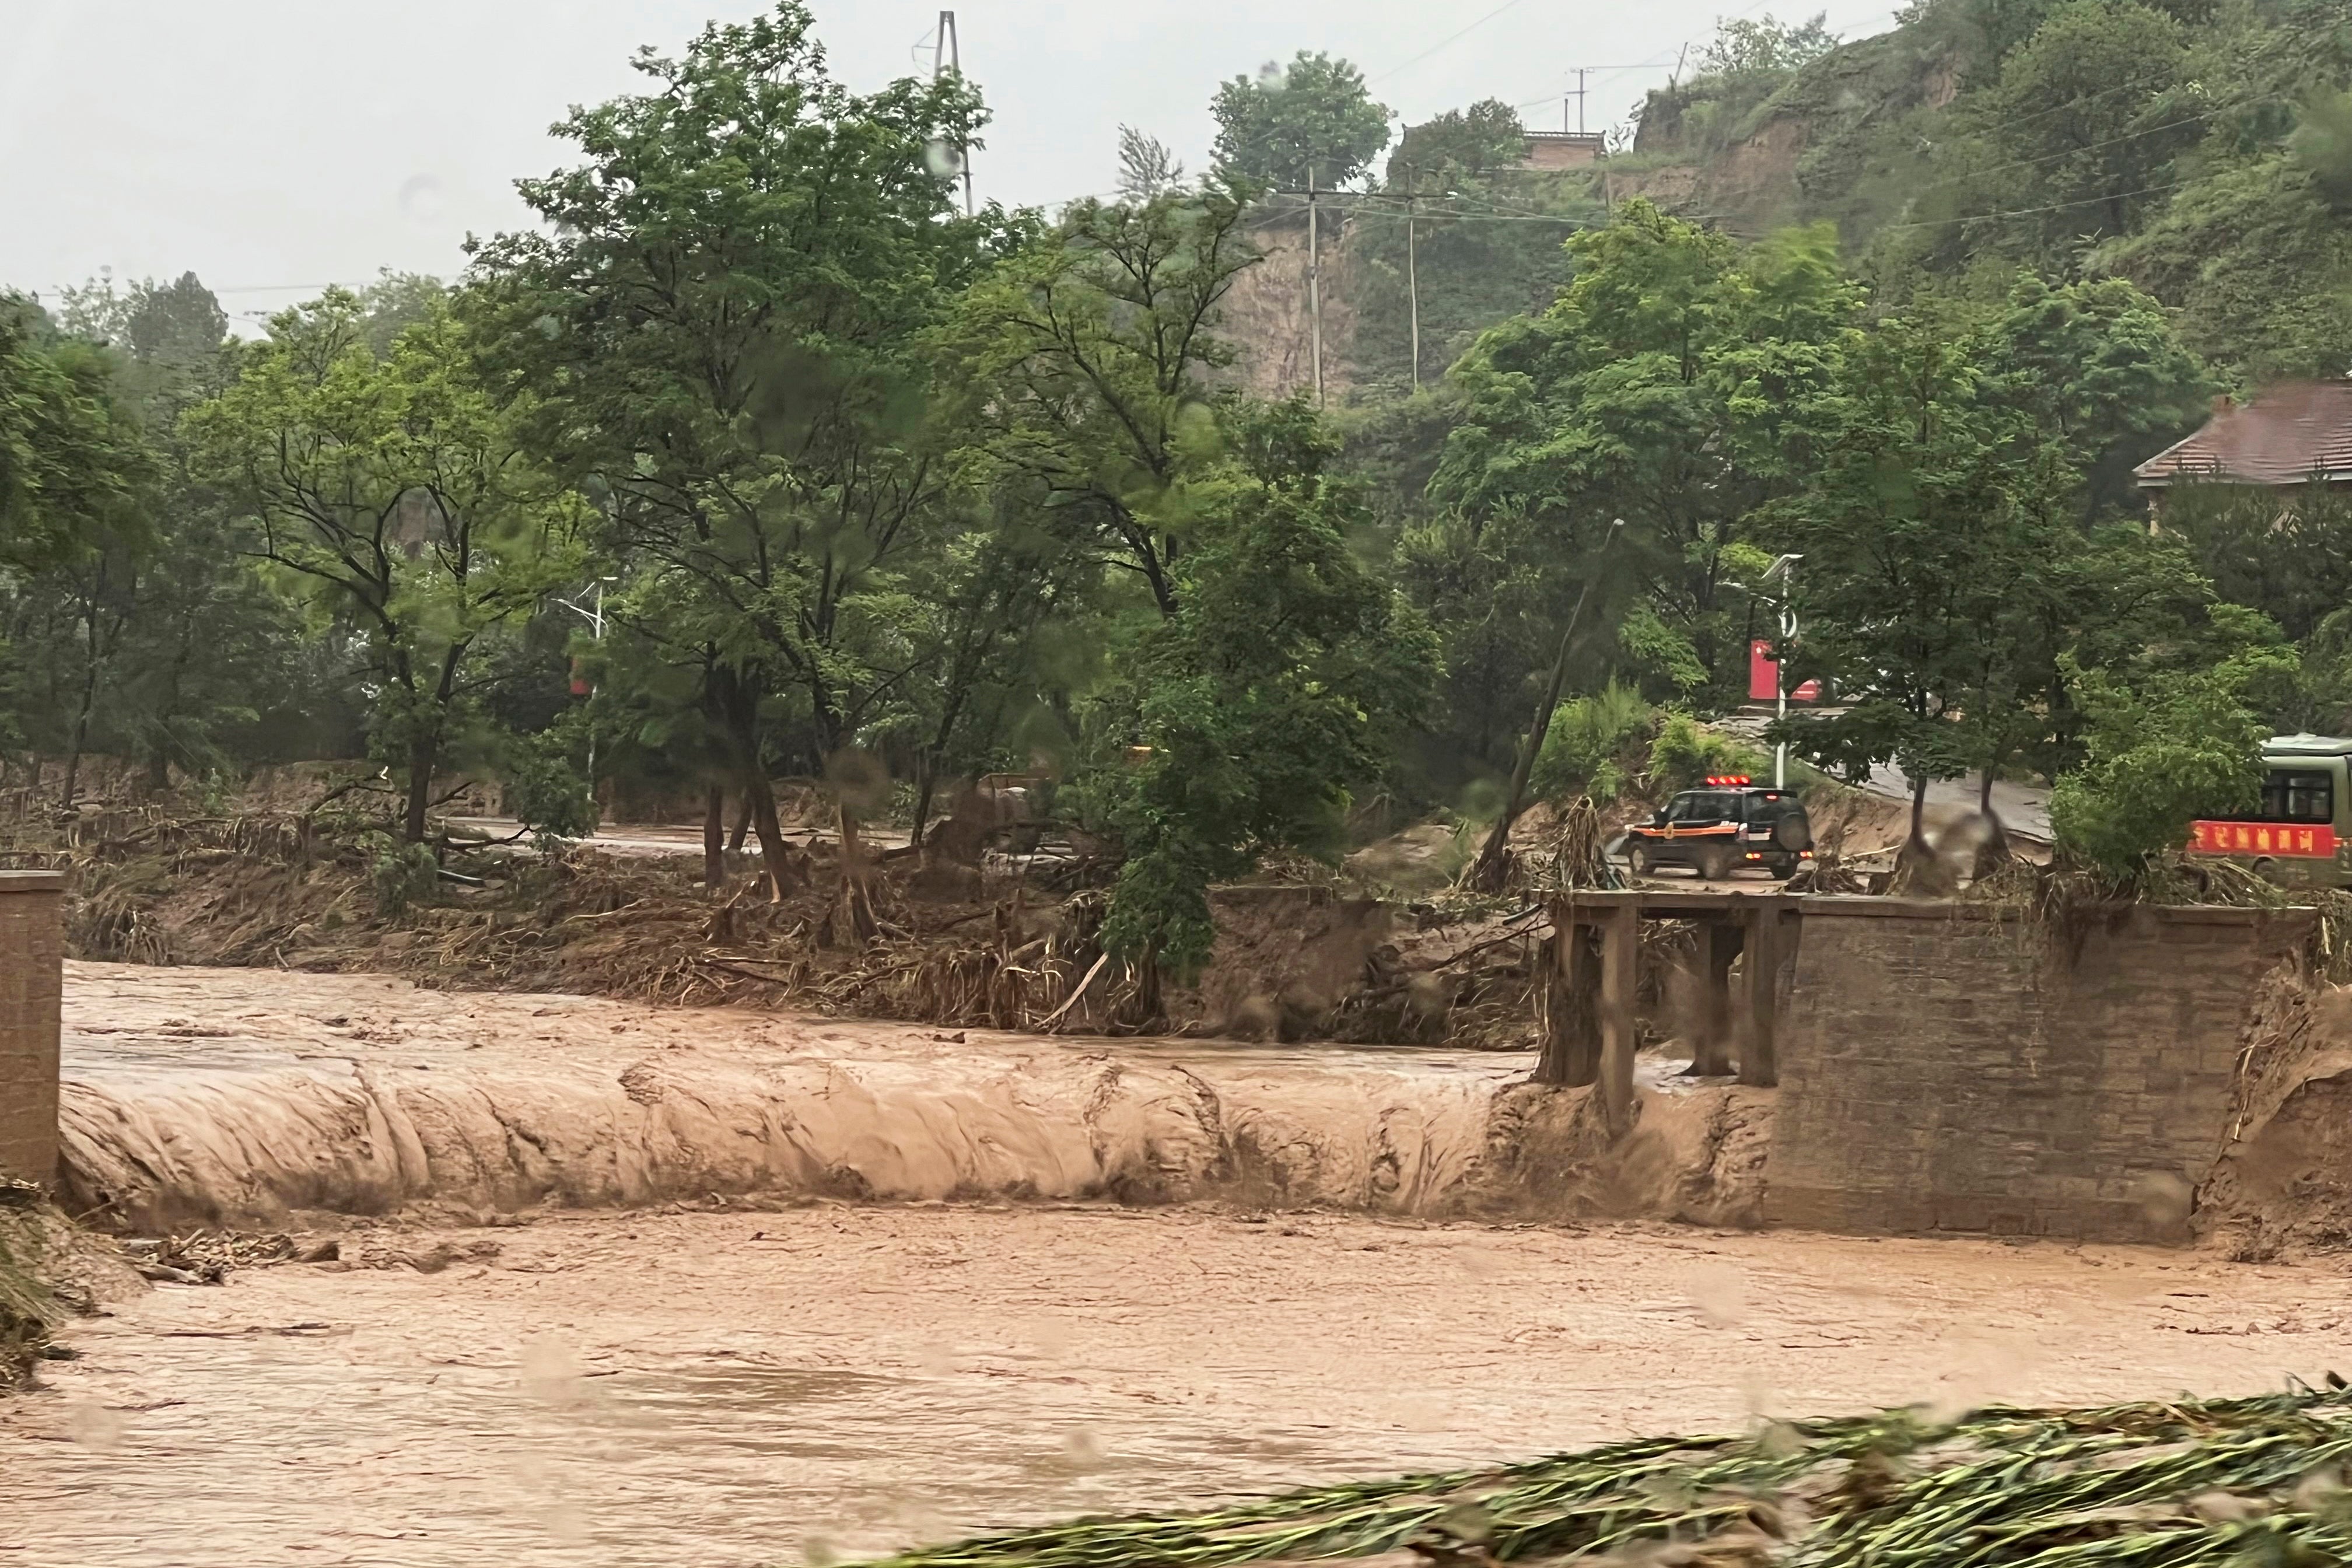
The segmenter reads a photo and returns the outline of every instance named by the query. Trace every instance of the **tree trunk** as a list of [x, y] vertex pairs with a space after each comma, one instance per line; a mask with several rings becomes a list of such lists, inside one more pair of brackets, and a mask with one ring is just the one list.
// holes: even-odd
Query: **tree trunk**
[[752, 805], [748, 793], [740, 803], [728, 845], [728, 852], [734, 854], [741, 853], [749, 837], [752, 824]]
[[707, 789], [703, 837], [706, 887], [714, 889], [722, 887], [726, 879], [725, 807], [725, 791], [722, 784], [711, 783]]
[[836, 803], [841, 862], [841, 897], [845, 924], [860, 942], [868, 941], [878, 931], [878, 923], [873, 912], [866, 880], [866, 868], [856, 819], [845, 803]]
[[404, 838], [408, 843], [420, 843], [425, 838], [435, 764], [437, 759], [437, 745], [434, 740], [425, 739], [412, 742], [409, 759], [409, 772], [404, 821]]
[[764, 767], [754, 750], [742, 772], [747, 804], [761, 850], [763, 874], [769, 883], [771, 902], [782, 902], [792, 881], [792, 849], [783, 837], [773, 793]]
[[740, 672], [724, 665], [711, 670], [709, 697], [731, 742], [741, 792], [742, 808], [759, 839], [771, 902], [781, 902], [796, 878], [793, 874], [792, 849], [784, 839], [761, 749], [758, 712], [759, 696]]
[[928, 816], [933, 796], [936, 773], [929, 755], [926, 752], [919, 762], [919, 777], [910, 831], [910, 847], [919, 851], [925, 843]]
[[1991, 804], [1995, 768], [1990, 764], [1983, 769], [1980, 780], [1979, 812], [1983, 821], [1984, 831], [1977, 847], [1972, 880], [1992, 875], [2010, 861], [2011, 852], [2005, 827]]
[[61, 805], [68, 810], [72, 810], [78, 790], [79, 767], [85, 743], [95, 681], [94, 668], [85, 682], [84, 695], [69, 743], [61, 791]]

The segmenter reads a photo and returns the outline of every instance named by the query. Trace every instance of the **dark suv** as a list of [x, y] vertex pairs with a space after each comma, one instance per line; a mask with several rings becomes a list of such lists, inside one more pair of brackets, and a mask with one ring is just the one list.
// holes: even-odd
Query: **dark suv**
[[1741, 868], [1757, 868], [1784, 880], [1811, 858], [1812, 842], [1806, 811], [1793, 792], [1756, 785], [1745, 775], [1708, 778], [1704, 787], [1677, 793], [1653, 820], [1628, 828], [1625, 847], [1630, 868], [1638, 876], [1664, 865], [1687, 866], [1702, 879], [1720, 879]]

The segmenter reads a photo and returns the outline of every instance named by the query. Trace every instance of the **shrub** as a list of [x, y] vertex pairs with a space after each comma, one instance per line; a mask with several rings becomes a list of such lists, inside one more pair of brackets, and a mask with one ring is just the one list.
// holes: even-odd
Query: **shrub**
[[1641, 761], [1639, 744], [1654, 720], [1654, 711], [1634, 689], [1613, 681], [1601, 692], [1564, 701], [1556, 711], [1531, 774], [1531, 790], [1537, 799], [1554, 800], [1582, 795], [1604, 804], [1616, 798]]
[[2053, 836], [2061, 850], [2113, 876], [2128, 877], [2144, 868], [2150, 855], [2184, 847], [2195, 818], [2250, 810], [2259, 802], [2263, 775], [2260, 751], [2270, 730], [2248, 700], [2249, 689], [2292, 674], [2293, 656], [2276, 647], [2255, 647], [2205, 668], [2150, 674], [2132, 688], [2110, 675], [2068, 664], [2067, 679], [2076, 703], [2089, 721], [2082, 763], [2054, 781], [2050, 807]]
[[1695, 787], [1710, 776], [1745, 773], [1755, 777], [1769, 773], [1769, 763], [1758, 752], [1736, 740], [1704, 728], [1688, 714], [1668, 713], [1650, 750], [1647, 771], [1652, 786], [1665, 793]]

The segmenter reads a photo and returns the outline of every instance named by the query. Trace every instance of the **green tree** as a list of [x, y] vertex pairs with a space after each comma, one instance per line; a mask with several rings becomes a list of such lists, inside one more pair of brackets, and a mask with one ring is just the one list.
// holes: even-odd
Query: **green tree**
[[1983, 326], [1988, 391], [1999, 402], [2027, 416], [2042, 437], [2057, 443], [2066, 463], [2083, 479], [2081, 507], [2084, 519], [2137, 510], [2142, 503], [2131, 472], [2136, 464], [2195, 427], [2204, 418], [2214, 386], [2209, 368], [2179, 340], [2166, 308], [2137, 286], [2113, 277], [2059, 285], [2025, 272]]
[[2003, 60], [1997, 83], [1971, 101], [1969, 111], [1984, 137], [1985, 153], [1969, 195], [1975, 211], [1995, 216], [1957, 228], [1951, 242], [1965, 247], [1987, 246], [2037, 258], [2053, 268], [2071, 268], [2086, 247], [2102, 238], [2129, 234], [2145, 216], [2160, 208], [2174, 160], [2200, 138], [2202, 98], [2188, 79], [2190, 49], [2178, 20], [2135, 0], [2070, 0], [2053, 10], [2027, 42]]
[[1196, 507], [1191, 482], [1223, 458], [1213, 405], [1234, 351], [1217, 333], [1222, 307], [1238, 275], [1259, 259], [1244, 229], [1246, 209], [1237, 191], [1213, 187], [1195, 193], [1165, 193], [1139, 205], [1072, 204], [1055, 228], [1035, 236], [971, 288], [940, 342], [955, 366], [956, 404], [949, 420], [962, 438], [959, 465], [969, 484], [1016, 501], [1141, 583], [1164, 615], [1178, 605], [1177, 563]]
[[977, 145], [981, 105], [961, 77], [900, 80], [863, 97], [830, 79], [806, 7], [789, 2], [748, 23], [709, 26], [678, 59], [646, 53], [634, 63], [654, 89], [572, 113], [559, 128], [587, 157], [578, 167], [519, 186], [546, 231], [503, 236], [477, 251], [476, 272], [498, 304], [502, 355], [541, 402], [536, 438], [562, 467], [606, 496], [610, 547], [635, 575], [614, 613], [667, 617], [648, 633], [693, 669], [759, 832], [772, 883], [781, 889], [795, 858], [782, 838], [769, 781], [772, 736], [810, 773], [890, 709], [898, 686], [913, 677], [920, 605], [908, 577], [947, 526], [948, 472], [929, 406], [931, 363], [925, 335], [983, 261], [993, 217], [962, 219], [943, 149]]
[[1731, 17], [1719, 20], [1715, 36], [1701, 52], [1696, 67], [1700, 76], [1758, 72], [1791, 73], [1831, 51], [1838, 45], [1837, 37], [1826, 30], [1826, 13], [1818, 13], [1801, 24], [1792, 25], [1779, 21], [1769, 14], [1758, 18]]
[[1225, 183], [1263, 189], [1336, 188], [1346, 184], [1370, 167], [1389, 139], [1390, 110], [1371, 100], [1360, 69], [1346, 60], [1302, 50], [1286, 67], [1268, 63], [1255, 79], [1240, 75], [1220, 85], [1210, 108], [1219, 128], [1213, 148], [1213, 171]]
[[1388, 190], [1432, 195], [1459, 191], [1484, 192], [1496, 173], [1518, 168], [1526, 155], [1525, 129], [1517, 110], [1491, 98], [1406, 128], [1388, 158], [1385, 184]]
[[2052, 828], [2060, 849], [2120, 879], [2140, 872], [2153, 856], [2185, 846], [2194, 819], [2250, 812], [2258, 803], [2263, 776], [2261, 748], [2271, 729], [2262, 711], [2265, 697], [2292, 676], [2293, 661], [2259, 617], [2247, 615], [2237, 625], [2243, 637], [2239, 650], [2213, 663], [2150, 674], [2134, 684], [2070, 664], [2069, 674], [2078, 702], [2090, 720], [2081, 765], [2057, 777], [2051, 798]]
[[1136, 203], [1146, 202], [1181, 184], [1184, 168], [1163, 142], [1123, 123], [1118, 129], [1118, 191], [1121, 200]]
[[1271, 461], [1251, 461], [1249, 430], [1235, 432], [1243, 458], [1227, 470], [1216, 497], [1204, 497], [1193, 548], [1180, 558], [1177, 610], [1143, 637], [1102, 704], [1106, 754], [1123, 759], [1129, 745], [1150, 748], [1139, 765], [1113, 761], [1094, 790], [1127, 852], [1102, 934], [1105, 947], [1146, 967], [1188, 973], [1206, 959], [1215, 934], [1206, 899], [1210, 882], [1244, 872], [1266, 850], [1297, 849], [1332, 858], [1342, 845], [1349, 792], [1380, 777], [1424, 699], [1434, 653], [1420, 620], [1358, 561], [1346, 536], [1361, 520], [1343, 489], [1321, 473], [1309, 410], [1294, 404], [1269, 412]]
[[549, 591], [572, 579], [586, 506], [534, 464], [518, 439], [518, 409], [501, 403], [478, 378], [470, 331], [446, 305], [402, 333], [381, 361], [365, 342], [365, 310], [356, 295], [333, 289], [316, 302], [280, 313], [265, 341], [242, 353], [236, 382], [186, 416], [202, 474], [255, 529], [255, 549], [326, 617], [348, 616], [362, 635], [378, 694], [370, 742], [404, 777], [404, 836], [412, 844], [425, 837], [435, 769], [481, 696], [483, 640], [525, 618]]
[[1895, 317], [1852, 345], [1825, 407], [1826, 432], [1813, 481], [1776, 508], [1775, 542], [1803, 556], [1791, 600], [1803, 632], [1789, 659], [1791, 682], [1819, 678], [1833, 685], [1844, 710], [1836, 716], [1791, 720], [1790, 731], [1804, 750], [1853, 779], [1890, 760], [1913, 782], [1912, 853], [1922, 847], [1926, 788], [1984, 761], [1987, 738], [1970, 723], [2006, 710], [1969, 698], [2012, 679], [2013, 639], [2001, 635], [2011, 595], [2030, 588], [2042, 560], [2032, 496], [2064, 482], [2017, 418], [1990, 405], [1977, 344], [1945, 321]]
[[0, 568], [29, 570], [83, 553], [97, 535], [116, 526], [147, 473], [150, 460], [131, 412], [118, 394], [113, 358], [98, 346], [68, 340], [43, 341], [46, 322], [37, 307], [18, 297], [0, 296]]
[[1622, 552], [1657, 621], [1647, 652], [1662, 667], [1698, 668], [1717, 693], [1744, 689], [1747, 596], [1733, 585], [1766, 563], [1748, 541], [1749, 519], [1765, 502], [1792, 490], [1811, 470], [1810, 418], [1860, 307], [1861, 293], [1838, 268], [1828, 231], [1794, 231], [1745, 250], [1728, 237], [1680, 220], [1637, 198], [1622, 205], [1615, 223], [1570, 240], [1577, 276], [1549, 311], [1489, 331], [1452, 374], [1464, 406], [1431, 488], [1432, 500], [1470, 518], [1522, 517], [1531, 541], [1594, 540], [1613, 517], [1629, 524]]

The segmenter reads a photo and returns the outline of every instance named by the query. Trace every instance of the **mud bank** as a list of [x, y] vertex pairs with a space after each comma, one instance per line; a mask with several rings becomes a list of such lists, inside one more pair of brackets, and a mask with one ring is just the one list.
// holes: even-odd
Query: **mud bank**
[[278, 1222], [303, 1210], [376, 1216], [422, 1205], [493, 1212], [754, 1199], [1105, 1199], [1135, 1205], [1215, 1199], [1269, 1208], [1329, 1207], [1424, 1217], [1643, 1215], [1749, 1223], [1759, 1205], [1765, 1096], [1753, 1091], [1649, 1089], [1638, 1135], [1611, 1146], [1580, 1094], [1525, 1088], [1530, 1058], [1485, 1051], [1054, 1039], [549, 996], [432, 993], [382, 977], [75, 964], [68, 979], [62, 1189], [68, 1205], [135, 1228]]

